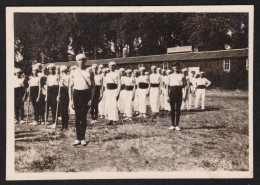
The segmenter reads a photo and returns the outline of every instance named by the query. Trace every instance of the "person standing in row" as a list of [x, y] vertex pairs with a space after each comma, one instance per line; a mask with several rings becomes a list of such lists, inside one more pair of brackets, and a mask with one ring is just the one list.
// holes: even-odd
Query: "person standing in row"
[[195, 84], [196, 82], [195, 88], [196, 86], [196, 94], [195, 107], [193, 108], [197, 109], [198, 107], [199, 101], [201, 97], [201, 109], [204, 110], [205, 108], [205, 97], [206, 89], [210, 84], [211, 86], [211, 82], [207, 79], [204, 76], [204, 72], [200, 72], [199, 77], [198, 79], [197, 77]]
[[102, 70], [101, 69], [100, 67], [99, 70], [101, 70], [102, 83], [102, 95], [103, 93], [101, 101], [99, 103], [98, 108], [100, 116], [100, 118], [105, 118], [105, 106], [106, 92], [105, 83], [105, 79], [107, 71], [104, 67]]
[[68, 111], [69, 103], [69, 89], [70, 79], [68, 74], [68, 70], [67, 66], [61, 66], [60, 69], [60, 84], [59, 82], [60, 90], [60, 94], [57, 98], [57, 101], [59, 101], [59, 106], [62, 122], [62, 126], [61, 131], [67, 131], [68, 127], [69, 115]]
[[[28, 85], [29, 83], [28, 91], [30, 95], [30, 99], [32, 103], [34, 112], [34, 121], [30, 124], [35, 126], [39, 124], [39, 117], [42, 113], [40, 108], [41, 108], [40, 95], [41, 91], [40, 93], [41, 86], [40, 88], [40, 77], [38, 76], [39, 70], [40, 69], [36, 66], [33, 66], [32, 69], [32, 74], [29, 78]], [[43, 117], [45, 116], [43, 115], [42, 115]]]
[[[189, 79], [188, 75], [188, 71], [187, 69], [183, 69], [182, 71], [184, 75], [184, 77], [186, 81], [186, 85], [183, 89], [183, 93], [185, 96], [183, 99], [182, 103], [181, 110], [184, 110], [186, 106], [187, 111], [188, 110], [190, 109], [189, 101], [188, 97], [189, 99], [188, 93], [190, 90]], [[186, 94], [184, 93], [187, 92]]]
[[152, 74], [150, 74], [150, 102], [152, 114], [155, 115], [158, 113], [159, 113], [160, 103], [160, 91], [161, 79], [161, 75], [158, 73], [156, 73], [156, 66], [152, 66], [151, 68]]
[[164, 103], [166, 114], [171, 111], [170, 103], [168, 102], [169, 98], [168, 88], [169, 86], [169, 77], [171, 73], [171, 70], [167, 70], [166, 73], [166, 75], [164, 79], [165, 82], [164, 87], [165, 91], [163, 92], [165, 93], [164, 96]]
[[180, 131], [180, 129], [179, 124], [181, 111], [180, 111], [183, 98], [183, 89], [186, 85], [186, 81], [184, 76], [181, 72], [180, 69], [180, 65], [179, 63], [175, 63], [173, 66], [173, 72], [169, 77], [169, 83], [170, 87], [168, 87], [169, 101], [171, 108], [171, 116], [172, 126], [168, 128], [170, 129], [168, 130], [175, 130], [173, 129]]
[[125, 93], [125, 79], [126, 77], [125, 70], [124, 68], [120, 68], [118, 72], [119, 74], [120, 72], [121, 80], [121, 86], [120, 95], [118, 101], [118, 108], [120, 113], [124, 115], [122, 116], [126, 116], [125, 113], [124, 105]]
[[132, 71], [133, 70], [130, 69], [126, 70], [126, 76], [124, 80], [125, 80], [125, 91], [124, 108], [126, 116], [125, 121], [132, 121], [133, 111], [133, 101], [135, 97], [135, 81], [133, 77], [132, 76]]
[[106, 112], [109, 122], [110, 125], [112, 125], [119, 120], [118, 109], [118, 100], [120, 95], [121, 85], [121, 74], [117, 72], [115, 72], [115, 69], [116, 63], [112, 61], [112, 62], [109, 63], [110, 72], [108, 73], [107, 74], [105, 78], [106, 86], [106, 100], [105, 104], [106, 108]]
[[134, 77], [135, 85], [135, 95], [133, 105], [134, 114], [137, 115], [139, 115], [138, 100], [138, 87], [137, 89], [138, 84], [138, 80], [139, 74], [137, 69], [135, 69], [132, 74], [133, 79]]
[[95, 97], [94, 95], [93, 100], [91, 106], [91, 116], [92, 120], [91, 122], [92, 124], [97, 123], [97, 119], [99, 110], [98, 107], [99, 103], [102, 98], [103, 94], [103, 78], [100, 73], [99, 75], [98, 72], [98, 68], [97, 64], [93, 64], [92, 66], [92, 70], [94, 74], [95, 86]]
[[[88, 110], [90, 108], [92, 101], [95, 96], [95, 84], [94, 75], [90, 67], [86, 69], [86, 65], [87, 59], [85, 55], [86, 54], [79, 54], [76, 56], [76, 60], [78, 67], [78, 68], [72, 71], [69, 91], [69, 95], [71, 103], [70, 104], [75, 110], [75, 117], [76, 135], [76, 139], [74, 143], [72, 144], [75, 146], [80, 144], [84, 146], [88, 143], [85, 142], [85, 135], [86, 131], [87, 123], [86, 119]], [[72, 95], [72, 90], [74, 90], [73, 94]]]
[[[45, 102], [47, 102], [47, 119], [48, 119], [49, 109], [50, 108], [51, 108], [52, 120], [54, 124], [55, 122], [56, 115], [57, 103], [57, 99], [59, 88], [59, 75], [56, 74], [56, 67], [54, 64], [50, 64], [47, 66], [48, 72], [49, 70], [49, 74], [47, 77], [47, 94], [45, 98]], [[44, 120], [47, 122], [49, 120]]]
[[144, 67], [140, 67], [139, 72], [140, 70], [140, 75], [137, 79], [138, 83], [138, 104], [139, 116], [137, 117], [142, 117], [146, 118], [147, 116], [147, 97], [149, 96], [150, 88], [149, 76], [147, 75], [145, 75], [145, 69]]
[[[15, 72], [16, 76], [15, 77], [15, 123], [21, 122], [19, 123], [22, 124], [24, 123], [24, 103], [26, 95], [26, 81], [24, 77], [22, 75], [22, 70], [20, 69], [16, 69]], [[20, 117], [21, 119], [21, 120], [19, 119]]]
[[196, 83], [195, 85], [196, 80], [195, 75], [195, 71], [191, 71], [191, 76], [189, 78], [189, 83], [190, 89], [189, 87], [188, 95], [189, 107], [191, 110], [192, 106], [191, 108], [192, 104], [193, 94], [195, 94], [195, 87]]

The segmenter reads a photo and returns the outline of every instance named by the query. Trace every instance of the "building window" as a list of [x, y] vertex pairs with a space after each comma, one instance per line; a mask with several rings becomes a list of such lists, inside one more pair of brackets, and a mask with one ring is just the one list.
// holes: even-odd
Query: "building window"
[[164, 62], [163, 64], [163, 68], [164, 70], [168, 70], [168, 62]]
[[138, 70], [139, 68], [144, 66], [143, 63], [139, 63], [138, 66]]
[[246, 70], [249, 70], [249, 60], [247, 58], [246, 63]]
[[223, 68], [225, 72], [230, 72], [230, 59], [225, 59], [223, 63]]

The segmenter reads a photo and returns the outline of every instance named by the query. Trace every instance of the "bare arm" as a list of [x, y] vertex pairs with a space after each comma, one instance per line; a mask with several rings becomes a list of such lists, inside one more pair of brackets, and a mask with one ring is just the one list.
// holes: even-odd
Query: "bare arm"
[[90, 76], [91, 85], [92, 89], [91, 88], [92, 92], [92, 96], [91, 101], [93, 100], [95, 96], [95, 92], [96, 86], [95, 85], [94, 74], [92, 70], [91, 69], [89, 70]]
[[121, 88], [121, 74], [119, 72], [118, 77], [118, 90], [117, 101], [119, 99]]
[[68, 87], [69, 91], [69, 99], [72, 104], [73, 104], [73, 93], [74, 79], [73, 75], [70, 76], [69, 85], [69, 89]]

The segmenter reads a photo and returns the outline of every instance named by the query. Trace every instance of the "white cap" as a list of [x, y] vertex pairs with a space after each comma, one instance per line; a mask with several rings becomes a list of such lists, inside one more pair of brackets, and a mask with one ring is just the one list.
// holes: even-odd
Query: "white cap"
[[47, 67], [47, 69], [51, 68], [55, 68], [55, 65], [53, 64], [49, 64]]
[[157, 68], [157, 71], [161, 70], [161, 68]]
[[201, 71], [200, 74], [204, 74], [205, 73]]
[[163, 69], [160, 71], [164, 72], [167, 70]]
[[171, 70], [166, 70], [166, 74], [170, 74], [171, 72]]
[[139, 71], [141, 71], [145, 70], [145, 66], [144, 68], [143, 66], [139, 68]]
[[22, 74], [22, 70], [20, 68], [16, 68], [15, 71], [15, 73], [17, 73], [21, 72]]
[[104, 68], [101, 70], [103, 73], [107, 72], [107, 70], [108, 69]]
[[105, 67], [101, 64], [97, 67], [99, 68], [103, 68]]
[[120, 67], [119, 72], [125, 71], [125, 68], [121, 68]]
[[32, 68], [32, 70], [38, 70], [39, 71], [40, 70], [39, 67], [34, 65]]
[[126, 72], [127, 73], [132, 73], [132, 70], [131, 69], [127, 69]]
[[151, 66], [152, 71], [154, 69], [156, 69], [156, 66]]
[[78, 59], [86, 58], [86, 55], [82, 53], [80, 55], [79, 53], [76, 57], [76, 61], [80, 60]]
[[68, 70], [67, 66], [63, 65], [61, 66], [60, 67], [60, 71], [63, 72], [68, 71]]
[[98, 68], [98, 65], [97, 64], [93, 64], [92, 67], [92, 69], [94, 69]]
[[115, 65], [117, 64], [113, 61], [111, 61], [110, 63], [109, 61], [109, 66]]
[[145, 75], [149, 75], [149, 72], [145, 72]]

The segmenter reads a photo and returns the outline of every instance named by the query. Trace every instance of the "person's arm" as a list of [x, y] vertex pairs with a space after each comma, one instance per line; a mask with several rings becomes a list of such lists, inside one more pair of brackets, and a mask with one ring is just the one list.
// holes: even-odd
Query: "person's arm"
[[42, 85], [41, 84], [41, 80], [42, 78], [40, 76], [39, 80], [39, 84], [38, 88], [39, 86], [38, 95], [36, 101], [37, 102], [39, 102], [41, 93]]
[[72, 73], [70, 77], [69, 88], [69, 98], [71, 107], [74, 109], [73, 94], [74, 81], [74, 77]]
[[94, 74], [92, 70], [90, 68], [89, 71], [90, 75], [91, 89], [91, 95], [92, 93], [91, 99], [88, 104], [89, 104], [89, 107], [93, 101], [93, 100], [95, 96], [96, 90], [95, 92], [96, 87], [95, 83]]
[[134, 86], [133, 91], [132, 101], [134, 101], [135, 97], [136, 89], [135, 84], [136, 86], [136, 82], [133, 78], [133, 88]]
[[148, 87], [147, 98], [149, 96], [150, 92], [151, 85], [150, 84], [150, 76], [148, 76]]
[[120, 95], [121, 89], [121, 82], [122, 78], [121, 80], [121, 75], [122, 74], [118, 73], [118, 94], [116, 98], [118, 102], [118, 100]]
[[101, 75], [100, 88], [100, 95], [99, 102], [102, 100], [103, 96], [103, 77]]
[[211, 84], [211, 83], [207, 78], [206, 80], [206, 87], [210, 86]]
[[184, 92], [183, 96], [183, 100], [186, 101], [187, 93], [188, 90], [187, 85], [187, 81], [185, 76], [184, 75], [182, 79], [183, 83]]

